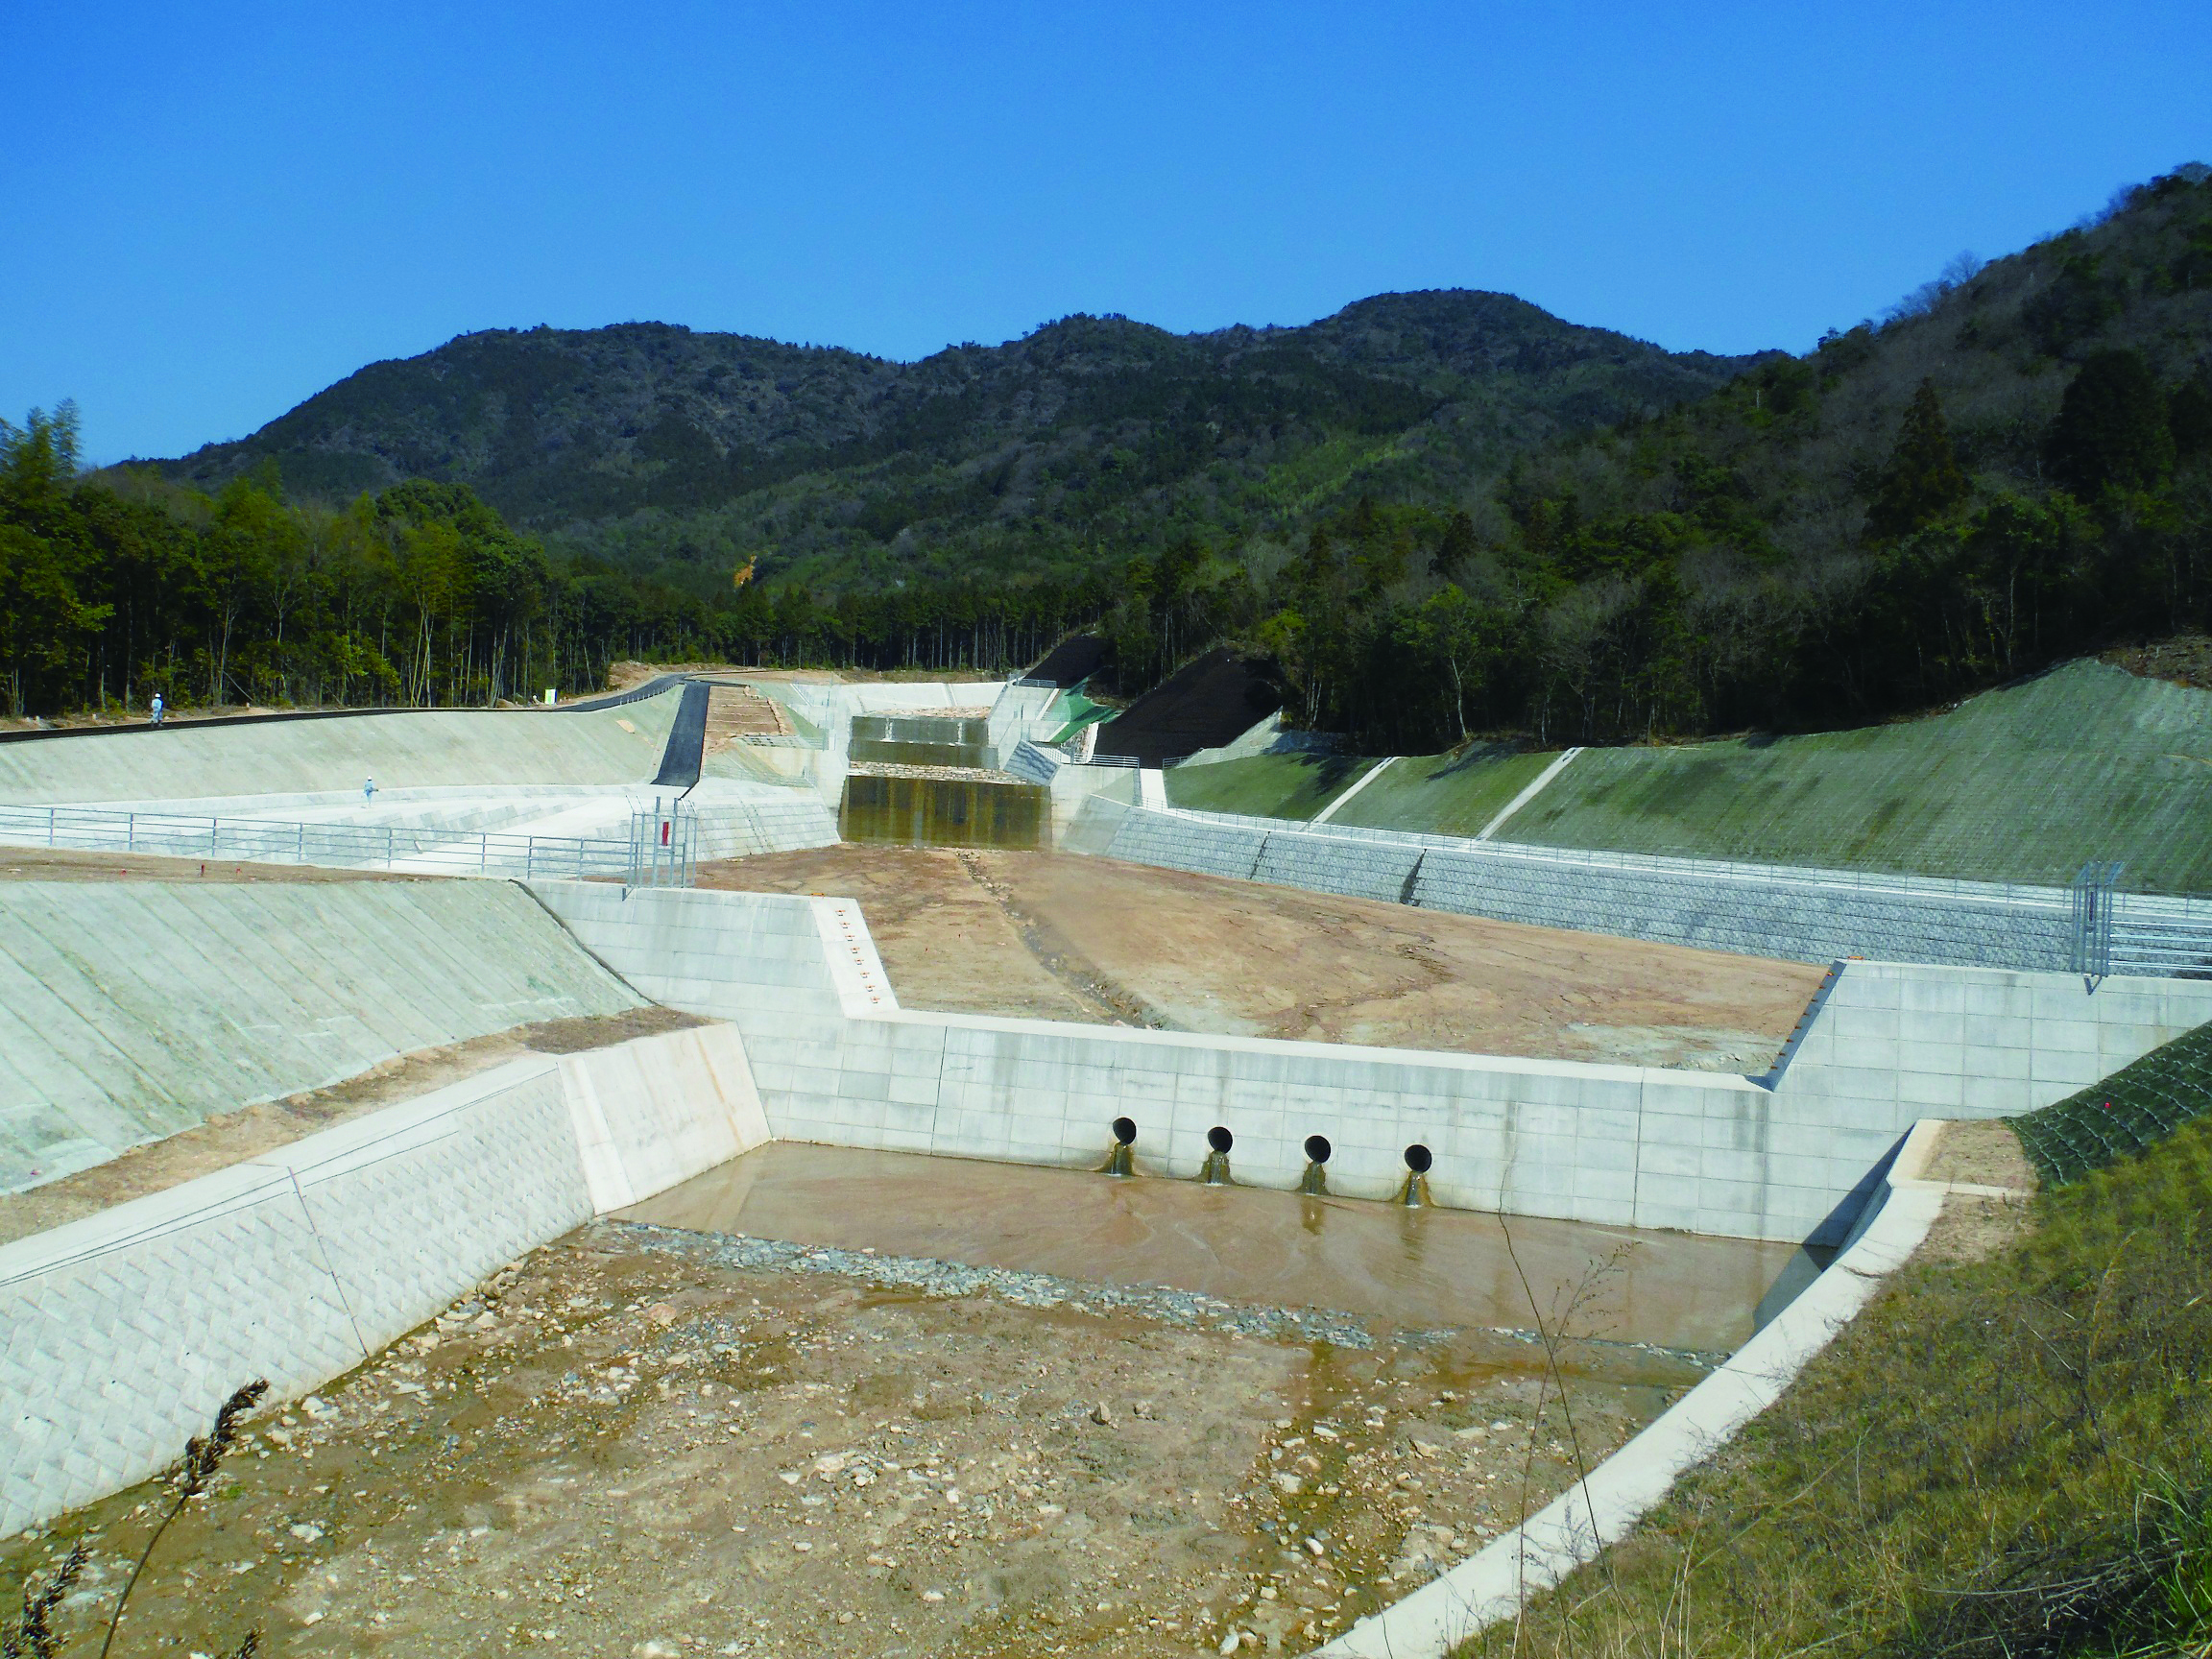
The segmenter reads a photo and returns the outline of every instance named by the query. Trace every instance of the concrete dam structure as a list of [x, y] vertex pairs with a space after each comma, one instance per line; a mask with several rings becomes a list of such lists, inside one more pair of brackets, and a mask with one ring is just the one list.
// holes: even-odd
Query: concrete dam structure
[[[0, 840], [57, 858], [47, 877], [0, 885], [0, 1200], [234, 1132], [241, 1111], [545, 1022], [658, 1021], [572, 1051], [532, 1051], [391, 1094], [330, 1126], [200, 1163], [0, 1246], [0, 1535], [45, 1523], [156, 1474], [244, 1377], [266, 1376], [282, 1403], [346, 1379], [526, 1255], [576, 1237], [636, 1240], [621, 1227], [733, 1234], [801, 1203], [763, 1185], [781, 1166], [806, 1196], [807, 1252], [928, 1246], [930, 1166], [965, 1191], [1023, 1194], [1023, 1179], [1081, 1184], [1079, 1231], [1011, 1250], [1006, 1266], [1108, 1279], [1115, 1232], [1132, 1214], [1168, 1231], [1272, 1205], [1243, 1273], [1260, 1286], [1315, 1232], [1315, 1205], [1356, 1206], [1362, 1291], [1383, 1308], [1423, 1214], [1451, 1214], [1407, 1313], [1448, 1323], [1457, 1285], [1491, 1262], [1477, 1220], [1557, 1229], [1546, 1250], [1649, 1247], [1650, 1275], [1707, 1273], [1697, 1318], [1736, 1349], [1621, 1454], [1515, 1533], [1544, 1571], [1501, 1580], [1495, 1543], [1321, 1651], [1441, 1654], [1474, 1607], [1571, 1568], [1767, 1401], [1918, 1241], [1944, 1190], [1922, 1179], [1932, 1120], [2009, 1118], [2063, 1099], [2212, 1018], [2212, 982], [2176, 963], [2149, 973], [2070, 971], [2067, 923], [2051, 891], [1630, 856], [1174, 809], [1155, 771], [1081, 763], [1052, 686], [761, 680], [745, 692], [776, 713], [733, 736], [723, 680], [702, 675], [620, 706], [570, 714], [396, 715], [178, 733], [0, 746]], [[583, 850], [612, 846], [647, 803], [659, 824], [689, 819], [707, 861], [876, 842], [875, 870], [950, 869], [990, 917], [998, 850], [1102, 855], [1168, 896], [1202, 879], [1798, 960], [1765, 1042], [1818, 977], [1793, 1032], [1718, 1070], [1146, 1027], [1109, 1006], [1092, 1022], [906, 1006], [860, 902], [821, 891], [746, 892], [741, 862], [680, 886]], [[150, 855], [265, 866], [370, 863], [395, 878], [225, 883], [128, 862]], [[1188, 1289], [1212, 1246], [1199, 1231], [1132, 1253], [1128, 1275]], [[868, 1192], [897, 1193], [913, 1214], [840, 1221]], [[112, 880], [58, 862], [72, 846], [119, 858]], [[1466, 1304], [1505, 1319], [1521, 1281]], [[1066, 947], [1025, 912], [1039, 956]], [[361, 860], [362, 835], [404, 850]]]

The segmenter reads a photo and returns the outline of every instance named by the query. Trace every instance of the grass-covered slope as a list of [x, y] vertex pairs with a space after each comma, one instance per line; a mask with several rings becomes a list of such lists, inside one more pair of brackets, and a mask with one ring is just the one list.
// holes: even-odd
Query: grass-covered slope
[[1985, 693], [1940, 716], [1841, 733], [1673, 747], [1586, 750], [1505, 827], [1501, 839], [1648, 853], [1852, 867], [2063, 885], [2092, 857], [2125, 860], [2128, 885], [2173, 892], [2212, 891], [2212, 694], [2079, 661], [2027, 684]]
[[2170, 1042], [2097, 1084], [2056, 1103], [2012, 1121], [2022, 1144], [2045, 1184], [2066, 1183], [2150, 1147], [2212, 1108], [2212, 1024]]
[[1631, 1539], [1535, 1606], [1521, 1625], [1496, 1628], [1464, 1652], [1587, 1659], [1809, 1653], [1984, 1656], [2204, 1653], [2212, 1626], [2212, 1128], [2199, 1120], [2137, 1156], [2038, 1197], [2030, 1233], [1989, 1261], [1912, 1265], [1716, 1461], [1691, 1476]]
[[1501, 746], [1483, 745], [1456, 754], [1402, 757], [1340, 811], [1334, 821], [1358, 826], [1455, 835], [1476, 835], [1556, 757], [1550, 753], [1521, 753]]
[[1377, 762], [1373, 758], [1323, 754], [1285, 754], [1260, 756], [1169, 769], [1164, 777], [1170, 805], [1186, 808], [1297, 820], [1309, 820], [1330, 801], [1371, 770]]

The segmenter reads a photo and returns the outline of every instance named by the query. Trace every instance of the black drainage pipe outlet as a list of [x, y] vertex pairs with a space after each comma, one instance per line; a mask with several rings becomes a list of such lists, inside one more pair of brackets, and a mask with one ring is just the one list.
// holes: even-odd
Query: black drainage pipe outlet
[[1425, 1178], [1433, 1162], [1431, 1150], [1424, 1143], [1415, 1142], [1405, 1148], [1404, 1161], [1408, 1173], [1396, 1200], [1399, 1205], [1409, 1209], [1427, 1207], [1431, 1203]]
[[1321, 1196], [1327, 1193], [1325, 1166], [1332, 1153], [1332, 1144], [1326, 1137], [1316, 1134], [1307, 1138], [1304, 1146], [1308, 1162], [1298, 1189], [1302, 1195]]
[[1232, 1185], [1229, 1155], [1234, 1143], [1234, 1136], [1225, 1126], [1215, 1125], [1207, 1132], [1209, 1149], [1198, 1179], [1204, 1184], [1212, 1186]]
[[1114, 1142], [1107, 1163], [1102, 1166], [1100, 1172], [1110, 1176], [1122, 1177], [1134, 1176], [1133, 1145], [1137, 1137], [1137, 1124], [1128, 1117], [1118, 1117], [1111, 1125]]

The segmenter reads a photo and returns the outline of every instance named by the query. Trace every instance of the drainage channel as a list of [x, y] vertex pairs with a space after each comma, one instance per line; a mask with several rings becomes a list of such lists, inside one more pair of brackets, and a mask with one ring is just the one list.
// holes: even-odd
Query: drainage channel
[[672, 1228], [955, 1262], [1127, 1286], [1166, 1286], [1236, 1303], [1335, 1310], [1387, 1331], [1568, 1329], [1575, 1337], [1711, 1356], [1732, 1350], [1752, 1334], [1756, 1304], [1797, 1253], [1791, 1245], [1552, 1220], [1498, 1216], [1431, 1207], [1144, 1177], [1142, 1148], [1128, 1161], [1139, 1178], [1120, 1180], [1078, 1170], [776, 1142], [620, 1214], [623, 1218]]

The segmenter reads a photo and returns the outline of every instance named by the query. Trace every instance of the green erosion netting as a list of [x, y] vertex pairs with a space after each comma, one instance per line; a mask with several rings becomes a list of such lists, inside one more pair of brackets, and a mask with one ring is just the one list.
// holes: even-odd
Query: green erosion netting
[[1170, 805], [1190, 809], [1301, 820], [1307, 820], [1376, 765], [1374, 758], [1326, 754], [1282, 754], [1171, 768], [1164, 776]]
[[[1501, 745], [1482, 745], [1460, 754], [1403, 757], [1337, 814], [1333, 822], [1426, 833], [1473, 836], [1479, 832], [1556, 757], [1556, 753], [1519, 753]], [[1520, 821], [1517, 816], [1501, 834], [1511, 839]]]
[[2064, 1184], [2143, 1149], [2212, 1108], [2212, 1024], [2204, 1024], [2166, 1044], [2101, 1082], [2053, 1105], [2009, 1120], [2046, 1186]]
[[[2175, 893], [2212, 892], [2212, 695], [2081, 661], [2023, 685], [1984, 694], [1941, 716], [1842, 733], [1683, 746], [1586, 750], [1508, 825], [1502, 839], [1581, 848], [1890, 871], [2065, 886], [2090, 858], [2123, 860], [2126, 889]], [[1387, 776], [1360, 797], [1357, 821], [1414, 830], [1436, 825], [1374, 817], [1389, 798]]]

